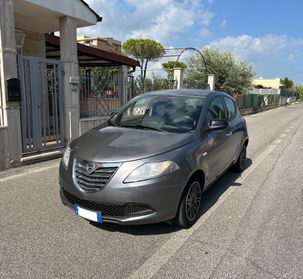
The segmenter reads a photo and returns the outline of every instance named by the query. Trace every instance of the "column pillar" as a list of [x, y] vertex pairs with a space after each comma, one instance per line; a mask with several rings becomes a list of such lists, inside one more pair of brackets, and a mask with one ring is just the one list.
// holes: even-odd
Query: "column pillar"
[[174, 68], [174, 81], [176, 81], [176, 89], [182, 89], [183, 87], [183, 83], [184, 69], [182, 68]]
[[79, 72], [79, 68], [77, 52], [77, 24], [75, 19], [67, 16], [60, 18], [60, 48], [61, 60], [63, 67], [64, 74], [63, 77], [64, 106], [65, 137], [65, 139], [69, 142], [75, 138], [79, 137], [80, 109], [80, 94], [79, 87], [80, 81]]
[[125, 104], [128, 100], [128, 88], [127, 84], [128, 72], [128, 67], [125, 65], [120, 65], [118, 69], [118, 74], [119, 78], [118, 85], [118, 91], [121, 102], [121, 106]]
[[0, 104], [3, 108], [4, 113], [3, 114], [2, 125], [7, 126], [5, 133], [6, 140], [3, 144], [7, 146], [3, 148], [5, 155], [4, 169], [12, 165], [20, 163], [22, 155], [21, 126], [20, 115], [20, 102], [7, 102], [7, 79], [14, 78], [18, 78], [17, 69], [17, 54], [15, 36], [14, 6], [14, 0], [0, 0], [0, 76], [1, 88], [0, 92], [1, 96]]
[[209, 90], [213, 91], [215, 87], [215, 76], [213, 74], [209, 74], [211, 75], [208, 75], [208, 80]]

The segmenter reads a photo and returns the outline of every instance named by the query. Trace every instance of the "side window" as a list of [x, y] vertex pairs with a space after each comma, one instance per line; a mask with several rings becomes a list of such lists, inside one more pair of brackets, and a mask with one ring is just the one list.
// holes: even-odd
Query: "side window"
[[235, 105], [232, 99], [228, 98], [229, 97], [224, 97], [225, 102], [227, 110], [227, 116], [228, 120], [229, 120], [233, 119], [236, 115], [237, 110], [236, 109]]
[[224, 106], [221, 97], [215, 97], [210, 103], [208, 109], [208, 114], [207, 112], [209, 122], [213, 120], [227, 119], [226, 116]]

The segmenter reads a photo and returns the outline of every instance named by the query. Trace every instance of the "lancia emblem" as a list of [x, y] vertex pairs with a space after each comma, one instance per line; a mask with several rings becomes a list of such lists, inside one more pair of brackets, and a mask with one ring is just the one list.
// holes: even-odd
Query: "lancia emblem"
[[88, 163], [86, 169], [89, 174], [91, 174], [95, 171], [97, 167], [95, 163]]

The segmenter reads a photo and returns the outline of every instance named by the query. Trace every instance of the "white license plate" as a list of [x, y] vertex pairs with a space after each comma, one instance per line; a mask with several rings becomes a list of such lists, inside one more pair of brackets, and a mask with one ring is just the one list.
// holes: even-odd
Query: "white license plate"
[[102, 214], [100, 212], [96, 212], [85, 209], [75, 205], [74, 208], [75, 214], [88, 220], [96, 222], [101, 223], [103, 222], [102, 218]]

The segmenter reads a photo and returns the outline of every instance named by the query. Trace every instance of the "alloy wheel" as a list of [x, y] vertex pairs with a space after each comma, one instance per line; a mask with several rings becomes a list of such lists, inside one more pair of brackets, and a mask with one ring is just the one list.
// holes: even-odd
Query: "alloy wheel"
[[186, 202], [185, 211], [188, 221], [193, 221], [197, 216], [199, 212], [201, 203], [201, 199], [202, 195], [201, 188], [200, 184], [196, 181], [192, 183], [189, 188], [186, 197]]

